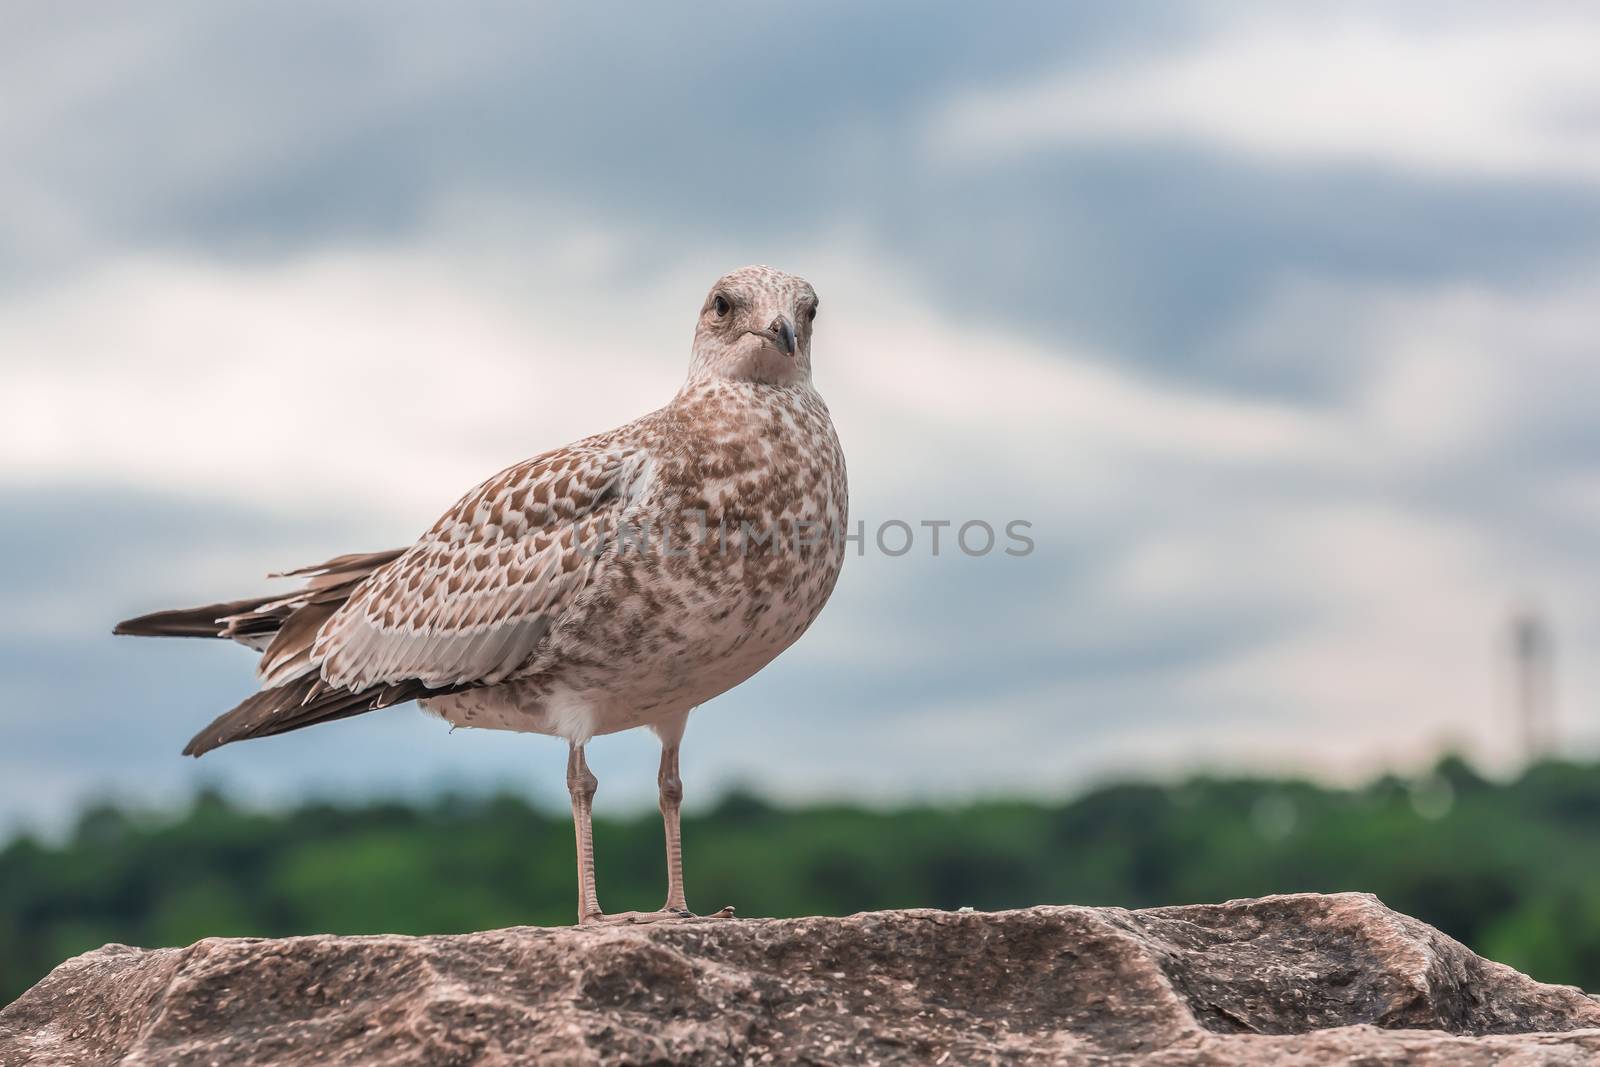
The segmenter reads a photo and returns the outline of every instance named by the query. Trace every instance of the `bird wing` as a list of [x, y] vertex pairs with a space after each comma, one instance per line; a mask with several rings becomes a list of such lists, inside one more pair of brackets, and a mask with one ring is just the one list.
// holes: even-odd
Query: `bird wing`
[[468, 493], [416, 544], [374, 574], [318, 629], [308, 654], [324, 685], [354, 691], [412, 681], [432, 689], [495, 684], [525, 665], [538, 643], [587, 584], [601, 561], [600, 546], [607, 530], [615, 531], [627, 507], [638, 500], [649, 474], [646, 453], [602, 444], [582, 444], [550, 452], [510, 468]]

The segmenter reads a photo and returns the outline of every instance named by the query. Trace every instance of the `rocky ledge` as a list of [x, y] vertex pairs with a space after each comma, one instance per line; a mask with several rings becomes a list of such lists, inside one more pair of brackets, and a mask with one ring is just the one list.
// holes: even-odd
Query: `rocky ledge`
[[749, 1064], [1308, 1064], [1592, 1064], [1600, 1061], [1600, 1003], [1576, 989], [1539, 984], [1363, 894], [1279, 896], [1220, 904], [1128, 911], [1114, 908], [1046, 907], [999, 913], [901, 911], [791, 920], [691, 920], [650, 926], [505, 930], [458, 936], [210, 939], [182, 949], [142, 950], [112, 945], [67, 961], [0, 1014], [0, 1064]]

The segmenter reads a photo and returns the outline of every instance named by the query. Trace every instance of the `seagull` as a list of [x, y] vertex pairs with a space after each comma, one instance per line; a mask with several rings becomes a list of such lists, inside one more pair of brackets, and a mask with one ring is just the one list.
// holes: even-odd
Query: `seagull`
[[[271, 736], [412, 701], [454, 726], [542, 733], [568, 742], [566, 774], [576, 836], [580, 924], [689, 918], [681, 866], [679, 747], [691, 710], [750, 678], [796, 641], [816, 619], [835, 586], [845, 552], [846, 464], [826, 405], [812, 383], [811, 342], [819, 298], [806, 280], [763, 265], [728, 272], [713, 285], [700, 308], [686, 382], [665, 406], [619, 427], [513, 465], [471, 489], [409, 548], [345, 555], [275, 576], [304, 579], [294, 592], [144, 615], [118, 624], [115, 634], [224, 638], [259, 651], [259, 691], [197, 733], [183, 752], [195, 757], [235, 741]], [[584, 756], [592, 737], [647, 726], [661, 741], [658, 786], [669, 870], [666, 903], [658, 912], [606, 915], [597, 902], [591, 823], [597, 781]]]

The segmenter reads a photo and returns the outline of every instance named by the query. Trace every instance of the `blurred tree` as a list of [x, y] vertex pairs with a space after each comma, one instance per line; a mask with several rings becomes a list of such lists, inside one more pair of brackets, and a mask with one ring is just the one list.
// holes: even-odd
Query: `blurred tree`
[[[705, 911], [733, 902], [743, 914], [797, 915], [909, 906], [1004, 908], [1040, 903], [1116, 904], [1130, 907], [1197, 902], [1290, 891], [1366, 890], [1494, 957], [1546, 980], [1600, 988], [1600, 767], [1547, 761], [1510, 783], [1488, 782], [1460, 758], [1450, 757], [1414, 781], [1388, 776], [1356, 791], [1292, 781], [1197, 778], [1172, 786], [1114, 784], [1058, 806], [1010, 800], [882, 812], [832, 804], [786, 811], [743, 789], [684, 823], [692, 856], [690, 899]], [[563, 924], [573, 920], [572, 835], [566, 812], [542, 812], [518, 797], [443, 795], [428, 804], [307, 805], [275, 814], [245, 810], [208, 790], [182, 815], [159, 817], [100, 804], [85, 810], [68, 839], [55, 846], [21, 835], [0, 851], [0, 996], [8, 1001], [65, 957], [113, 941], [145, 945], [183, 944], [212, 934], [276, 936], [308, 932], [454, 932], [517, 924]], [[606, 857], [601, 899], [614, 910], [658, 907], [665, 877], [659, 818], [652, 812], [596, 825], [597, 846]]]

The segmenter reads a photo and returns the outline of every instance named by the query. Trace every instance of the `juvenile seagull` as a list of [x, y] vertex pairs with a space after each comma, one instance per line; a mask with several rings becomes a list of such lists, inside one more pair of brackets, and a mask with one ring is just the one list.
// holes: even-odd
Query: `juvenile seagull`
[[[410, 548], [342, 556], [286, 574], [307, 580], [293, 593], [146, 615], [117, 625], [119, 635], [228, 637], [262, 653], [257, 673], [264, 688], [196, 734], [183, 752], [194, 757], [233, 741], [274, 735], [412, 700], [454, 725], [549, 734], [568, 741], [567, 780], [576, 832], [580, 923], [689, 916], [683, 887], [679, 819], [679, 746], [690, 710], [752, 676], [801, 636], [827, 602], [842, 564], [847, 503], [845, 463], [826, 405], [811, 383], [811, 335], [819, 301], [810, 283], [768, 267], [753, 265], [719, 278], [700, 308], [687, 381], [668, 404], [632, 422], [512, 466], [468, 492]], [[659, 912], [603, 916], [595, 889], [590, 807], [598, 785], [583, 754], [591, 737], [644, 726], [663, 743], [658, 780], [668, 859], [667, 900]]]

